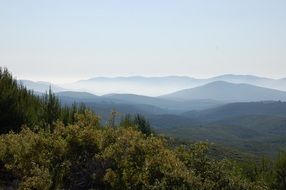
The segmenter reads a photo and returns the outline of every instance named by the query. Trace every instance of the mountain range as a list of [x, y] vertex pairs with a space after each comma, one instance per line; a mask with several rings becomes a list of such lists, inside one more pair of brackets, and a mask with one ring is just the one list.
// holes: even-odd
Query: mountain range
[[239, 83], [243, 83], [257, 86], [261, 87], [270, 88], [278, 90], [286, 91], [286, 79], [275, 79], [260, 77], [249, 75], [233, 75], [229, 74], [205, 79], [198, 79], [190, 77], [175, 76], [159, 77], [144, 77], [140, 76], [128, 77], [116, 77], [112, 78], [102, 77], [93, 78], [86, 80], [79, 81], [71, 84], [64, 85], [64, 87], [69, 89], [76, 90], [80, 90], [85, 89], [86, 91], [101, 95], [111, 93], [118, 93], [137, 94], [151, 96], [157, 96], [167, 94], [184, 89], [192, 88], [207, 84], [213, 82], [217, 81], [221, 81], [238, 84]]
[[[286, 92], [278, 90], [256, 86], [244, 83], [233, 83], [222, 81], [211, 82], [197, 87], [180, 90], [172, 93], [154, 97], [132, 94], [126, 94], [122, 93], [120, 94], [112, 93], [99, 96], [88, 92], [72, 91], [64, 91], [64, 88], [49, 83], [25, 81], [19, 81], [24, 85], [33, 90], [41, 93], [46, 92], [50, 86], [61, 99], [65, 103], [78, 102], [89, 103], [97, 103], [120, 104], [140, 106], [145, 105], [155, 106], [160, 109], [166, 109], [165, 113], [181, 113], [187, 111], [208, 109], [229, 103], [236, 102], [268, 101], [286, 101]], [[245, 80], [254, 80], [255, 77], [247, 76]], [[232, 76], [228, 78], [233, 80], [238, 77]], [[127, 78], [120, 78], [120, 80], [127, 80]], [[100, 80], [107, 81], [106, 77]], [[164, 79], [160, 78], [162, 83], [164, 83]]]
[[206, 99], [210, 99], [220, 101], [234, 102], [253, 101], [277, 100], [286, 101], [286, 92], [273, 89], [265, 88], [252, 85], [248, 84], [238, 84], [220, 81], [215, 81], [217, 82], [212, 82], [202, 86], [189, 89], [182, 90], [177, 92], [165, 95], [159, 97], [167, 99], [184, 100]]
[[[143, 86], [150, 86], [149, 90], [156, 87], [157, 88], [170, 84], [170, 86], [178, 84], [178, 88], [183, 88], [159, 96], [150, 96], [128, 93], [114, 93], [111, 91], [103, 95], [95, 95], [87, 91], [76, 91], [63, 86], [59, 86], [48, 83], [27, 81], [21, 81], [21, 83], [31, 89], [35, 90], [40, 94], [48, 90], [50, 86], [55, 93], [60, 99], [62, 104], [70, 105], [74, 103], [83, 103], [89, 107], [100, 116], [102, 122], [107, 122], [110, 116], [110, 112], [115, 109], [119, 113], [117, 117], [117, 123], [124, 114], [133, 114], [137, 113], [142, 114], [150, 121], [152, 127], [159, 133], [173, 137], [183, 139], [188, 141], [205, 140], [232, 147], [256, 154], [264, 154], [272, 156], [279, 150], [286, 146], [286, 140], [284, 137], [286, 134], [286, 92], [271, 88], [262, 87], [254, 84], [261, 84], [262, 80], [269, 85], [276, 80], [251, 76], [226, 75], [206, 80], [203, 82], [196, 79], [185, 77], [155, 77], [151, 78], [139, 77], [105, 78], [97, 78], [86, 81], [78, 81], [80, 88], [82, 88], [81, 83], [87, 83], [94, 84], [93, 82], [109, 85], [112, 83], [116, 86], [116, 82], [132, 85], [144, 90]], [[276, 81], [282, 82], [286, 82], [284, 78]], [[194, 87], [184, 88], [189, 85]]]
[[174, 138], [183, 139], [187, 141], [207, 141], [235, 148], [258, 155], [258, 154], [271, 156], [275, 156], [279, 150], [284, 150], [286, 146], [286, 102], [268, 101], [266, 102], [254, 102], [232, 103], [205, 110], [197, 111], [191, 111], [176, 115], [166, 115], [168, 114], [150, 116], [149, 119], [157, 132]]
[[[286, 103], [278, 101], [245, 102], [237, 103], [228, 103], [207, 109], [199, 110], [195, 110], [183, 112], [183, 110], [178, 111], [174, 111], [167, 109], [157, 107], [150, 104], [143, 104], [126, 102], [124, 103], [107, 101], [95, 102], [88, 101], [84, 103], [100, 116], [102, 123], [106, 123], [110, 118], [111, 111], [115, 109], [117, 112], [116, 120], [118, 123], [125, 114], [143, 114], [150, 122], [152, 127], [157, 133], [176, 138], [188, 141], [208, 141], [228, 147], [236, 148], [245, 152], [257, 155], [262, 155], [275, 156], [278, 151], [283, 149], [286, 145]], [[66, 100], [62, 96], [61, 101]]]
[[[54, 86], [54, 91], [64, 91], [64, 90], [89, 92], [93, 94], [101, 95], [118, 93], [129, 94], [135, 94], [149, 96], [158, 96], [172, 93], [180, 90], [192, 88], [204, 85], [212, 82], [221, 81], [237, 84], [243, 83], [261, 87], [274, 89], [284, 91], [286, 91], [286, 78], [280, 79], [274, 79], [249, 75], [236, 75], [228, 74], [215, 77], [204, 79], [198, 79], [190, 77], [180, 76], [151, 77], [136, 76], [124, 77], [99, 77], [91, 78], [86, 80], [82, 80], [72, 83], [55, 85], [50, 83], [46, 84], [41, 84], [44, 82], [34, 82], [34, 85], [31, 80], [29, 83], [25, 82], [27, 87], [35, 90], [36, 91], [46, 91], [49, 85]], [[43, 87], [39, 89], [39, 85], [43, 85]]]

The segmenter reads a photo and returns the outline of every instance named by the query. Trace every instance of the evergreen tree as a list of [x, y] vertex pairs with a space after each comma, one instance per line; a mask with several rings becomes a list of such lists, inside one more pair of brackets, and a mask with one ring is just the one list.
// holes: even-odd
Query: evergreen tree
[[142, 132], [143, 134], [150, 135], [152, 132], [151, 126], [148, 120], [143, 116], [139, 114], [134, 115], [136, 116], [129, 115], [131, 114], [127, 114], [121, 119], [120, 126], [127, 127], [133, 127]]
[[15, 131], [19, 131], [21, 126], [25, 124], [31, 126], [37, 124], [39, 121], [39, 117], [42, 112], [42, 108], [40, 98], [34, 95], [33, 92], [28, 90], [20, 84], [12, 76], [6, 68], [2, 69], [0, 66], [0, 127], [0, 133], [6, 133], [11, 130]]
[[43, 118], [45, 123], [49, 125], [50, 126], [56, 122], [60, 117], [61, 109], [60, 103], [57, 97], [52, 93], [51, 89], [50, 87], [48, 93], [45, 94], [43, 98], [43, 102], [44, 114]]
[[49, 91], [41, 97], [34, 95], [32, 91], [26, 89], [23, 85], [13, 78], [10, 72], [6, 68], [2, 69], [0, 66], [0, 133], [7, 133], [10, 131], [19, 132], [24, 125], [34, 128], [52, 126], [57, 120], [62, 121], [66, 125], [75, 123], [75, 115], [78, 113], [84, 113], [87, 108], [82, 104], [78, 105], [74, 103], [71, 107], [65, 106], [61, 106], [59, 99], [52, 92], [50, 87]]
[[135, 115], [134, 119], [134, 123], [138, 130], [142, 132], [143, 134], [150, 135], [152, 133], [150, 124], [148, 120], [145, 120], [147, 119], [143, 116], [139, 114], [138, 114], [136, 115]]

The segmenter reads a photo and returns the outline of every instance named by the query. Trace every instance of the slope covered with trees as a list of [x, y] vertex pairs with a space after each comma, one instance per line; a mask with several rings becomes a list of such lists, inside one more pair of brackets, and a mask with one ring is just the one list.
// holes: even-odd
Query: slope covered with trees
[[286, 103], [278, 101], [264, 101], [262, 102], [255, 102], [233, 103], [228, 104], [215, 108], [199, 111], [193, 111], [187, 112], [177, 117], [179, 121], [173, 120], [174, 122], [170, 121], [167, 125], [161, 125], [169, 121], [165, 118], [172, 118], [167, 116], [159, 118], [158, 116], [154, 117], [149, 117], [151, 123], [155, 127], [157, 132], [173, 137], [190, 141], [201, 141], [208, 140], [211, 142], [238, 149], [251, 154], [260, 155], [266, 155], [275, 158], [280, 150], [285, 150], [286, 144]]
[[33, 93], [33, 91], [27, 90], [23, 85], [18, 83], [12, 76], [7, 69], [0, 68], [0, 125], [0, 133], [6, 133], [12, 130], [13, 131], [17, 132], [22, 129], [20, 127], [25, 125], [31, 128], [40, 127], [49, 127], [58, 120], [61, 120], [64, 124], [73, 123], [74, 121], [74, 114], [78, 112], [82, 113], [85, 109], [84, 105], [79, 105], [74, 104], [68, 107], [66, 106], [61, 106], [59, 101], [56, 97], [51, 91], [51, 90], [42, 96], [38, 96]]

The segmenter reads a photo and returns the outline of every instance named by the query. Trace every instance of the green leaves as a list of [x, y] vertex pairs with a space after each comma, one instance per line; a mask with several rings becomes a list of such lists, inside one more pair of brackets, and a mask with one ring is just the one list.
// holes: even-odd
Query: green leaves
[[133, 116], [129, 114], [127, 114], [121, 119], [120, 126], [123, 127], [132, 127], [140, 131], [144, 134], [148, 136], [149, 134], [150, 136], [152, 132], [150, 124], [145, 118], [145, 117], [139, 114], [137, 114]]
[[52, 128], [59, 121], [63, 122], [65, 125], [77, 123], [79, 126], [86, 125], [99, 126], [99, 118], [94, 116], [94, 114], [83, 105], [74, 104], [70, 107], [61, 105], [57, 97], [52, 93], [51, 89], [47, 93], [42, 96], [35, 96], [32, 91], [28, 90], [20, 84], [12, 76], [7, 69], [2, 69], [0, 66], [0, 134], [7, 133], [11, 131], [18, 132], [21, 130], [21, 126], [25, 125], [29, 127], [34, 129], [45, 128]]
[[[217, 161], [212, 159], [207, 155], [208, 145], [205, 143], [194, 144], [189, 147], [181, 147], [175, 150], [169, 147], [168, 143], [165, 138], [158, 136], [147, 136], [141, 132], [131, 127], [112, 128], [108, 127], [95, 127], [98, 123], [98, 118], [86, 111], [86, 113], [77, 118], [77, 125], [70, 125], [66, 126], [61, 123], [56, 123], [53, 130], [40, 129], [36, 132], [28, 128], [24, 128], [19, 134], [12, 133], [0, 136], [0, 170], [2, 174], [0, 176], [0, 187], [10, 187], [24, 189], [108, 189], [169, 189], [167, 188], [177, 189], [263, 189], [261, 186], [244, 178], [233, 163], [226, 160]], [[10, 176], [9, 178], [1, 177], [2, 176]]]
[[15, 131], [20, 131], [20, 126], [26, 124], [30, 126], [34, 125], [39, 122], [39, 117], [41, 113], [41, 102], [39, 98], [33, 95], [33, 93], [25, 88], [14, 79], [7, 69], [2, 69], [0, 66], [0, 125], [1, 125], [0, 129], [0, 133], [6, 133], [12, 130]]
[[274, 175], [275, 179], [274, 188], [281, 190], [286, 189], [286, 153], [284, 152], [282, 152], [278, 157], [277, 162], [276, 160]]

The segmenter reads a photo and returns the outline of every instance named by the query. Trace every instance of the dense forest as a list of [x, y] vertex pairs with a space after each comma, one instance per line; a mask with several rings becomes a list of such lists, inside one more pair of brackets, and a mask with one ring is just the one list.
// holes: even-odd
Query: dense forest
[[264, 158], [257, 160], [237, 160], [226, 157], [216, 157], [210, 150], [210, 146], [207, 142], [186, 143], [155, 134], [147, 120], [143, 116], [135, 114], [123, 116], [120, 123], [115, 123], [116, 111], [111, 112], [109, 121], [106, 125], [100, 124], [100, 117], [83, 105], [74, 104], [70, 106], [63, 106], [55, 95], [50, 91], [42, 96], [36, 95], [17, 82], [6, 68], [0, 68], [0, 189], [181, 189], [208, 190], [227, 189], [231, 190], [256, 189], [286, 189], [286, 153], [281, 152], [275, 160], [271, 160]]

